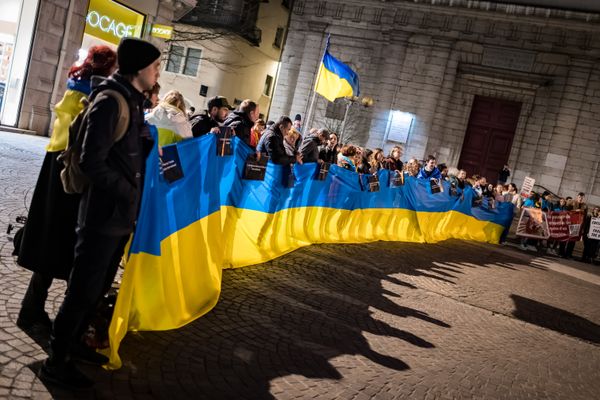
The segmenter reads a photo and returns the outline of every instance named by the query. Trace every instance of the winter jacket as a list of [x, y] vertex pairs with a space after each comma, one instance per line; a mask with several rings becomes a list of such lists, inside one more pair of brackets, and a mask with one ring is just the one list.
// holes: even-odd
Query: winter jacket
[[56, 117], [53, 126], [52, 135], [46, 149], [49, 152], [62, 151], [66, 149], [68, 145], [69, 133], [69, 127], [78, 114], [83, 110], [84, 106], [83, 100], [87, 98], [91, 91], [91, 84], [90, 80], [77, 80], [69, 79], [67, 82], [67, 89], [61, 101], [57, 103], [54, 109]]
[[287, 155], [284, 145], [284, 140], [283, 135], [280, 130], [271, 126], [265, 130], [265, 132], [259, 143], [259, 147], [262, 147], [273, 163], [285, 165], [297, 162], [296, 158], [292, 156]]
[[147, 122], [155, 126], [158, 130], [159, 146], [164, 146], [181, 141], [181, 140], [191, 138], [193, 137], [191, 126], [187, 117], [183, 111], [176, 107], [169, 104], [161, 103], [145, 116]]
[[429, 179], [433, 178], [437, 179], [441, 179], [441, 173], [437, 167], [436, 167], [431, 171], [427, 171], [426, 172], [425, 167], [422, 167], [419, 172], [417, 176], [418, 179]]
[[299, 151], [303, 158], [303, 163], [307, 163], [316, 162], [319, 160], [319, 146], [321, 141], [318, 135], [312, 135], [304, 138], [300, 146]]
[[509, 176], [510, 176], [510, 170], [503, 168], [503, 169], [499, 171], [498, 180], [499, 182], [503, 183], [507, 181]]
[[211, 118], [209, 114], [202, 114], [193, 116], [190, 122], [192, 126], [192, 132], [194, 137], [198, 137], [210, 132], [212, 128], [219, 127], [219, 123], [215, 120]]
[[[82, 172], [90, 179], [90, 184], [82, 196], [79, 209], [78, 224], [80, 228], [92, 230], [106, 235], [125, 235], [132, 232], [136, 219], [142, 191], [145, 160], [151, 149], [153, 141], [144, 122], [143, 107], [144, 95], [132, 86], [130, 82], [117, 73], [102, 82], [91, 94], [92, 103], [88, 118], [87, 128], [83, 144], [80, 165]], [[130, 124], [127, 132], [119, 142], [113, 142], [113, 133], [117, 123], [119, 108], [117, 100], [107, 96], [94, 103], [93, 98], [104, 89], [112, 89], [121, 93], [128, 101], [130, 116]]]
[[223, 124], [224, 127], [231, 127], [235, 131], [235, 135], [248, 145], [252, 147], [250, 142], [251, 132], [250, 132], [254, 124], [249, 118], [248, 115], [240, 111], [232, 111], [227, 118]]
[[326, 146], [321, 146], [319, 152], [319, 159], [332, 164], [336, 164], [337, 162], [337, 158], [338, 152], [337, 147], [333, 148], [330, 148]]

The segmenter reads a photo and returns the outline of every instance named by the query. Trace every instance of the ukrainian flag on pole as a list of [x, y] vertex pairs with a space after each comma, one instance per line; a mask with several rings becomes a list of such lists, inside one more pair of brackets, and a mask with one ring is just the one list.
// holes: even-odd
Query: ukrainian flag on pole
[[358, 76], [351, 68], [334, 57], [329, 52], [329, 46], [330, 40], [328, 36], [326, 47], [319, 71], [315, 88], [315, 91], [332, 102], [338, 98], [349, 96], [359, 96], [359, 80]]

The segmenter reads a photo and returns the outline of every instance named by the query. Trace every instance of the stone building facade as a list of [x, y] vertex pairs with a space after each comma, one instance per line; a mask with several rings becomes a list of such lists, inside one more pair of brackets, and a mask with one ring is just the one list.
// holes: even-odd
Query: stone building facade
[[[564, 197], [583, 190], [591, 203], [600, 204], [600, 64], [600, 14], [463, 0], [371, 1], [329, 1], [297, 0], [294, 4], [277, 87], [274, 96], [270, 117], [309, 113], [312, 91], [327, 35], [331, 35], [330, 53], [351, 66], [360, 75], [361, 95], [374, 97], [374, 107], [364, 108], [356, 104], [350, 107], [346, 136], [357, 144], [388, 149], [399, 142], [405, 147], [405, 158], [437, 154], [438, 160], [453, 166], [479, 165], [481, 169], [508, 163], [512, 169], [511, 181], [520, 186], [525, 176], [532, 176], [538, 184]], [[332, 105], [317, 95], [309, 126], [321, 126], [330, 121]], [[412, 116], [406, 134], [392, 136], [394, 111]], [[488, 180], [496, 182], [497, 175], [487, 169]], [[470, 157], [481, 158], [473, 164], [468, 164]], [[488, 124], [479, 122], [488, 117], [493, 121]]]

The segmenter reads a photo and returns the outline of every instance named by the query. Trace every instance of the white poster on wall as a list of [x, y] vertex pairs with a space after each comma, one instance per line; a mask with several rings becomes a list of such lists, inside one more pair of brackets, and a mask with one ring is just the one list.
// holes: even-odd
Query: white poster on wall
[[411, 129], [414, 122], [414, 116], [413, 114], [396, 110], [392, 110], [389, 117], [388, 124], [387, 136], [387, 140], [400, 143], [406, 143]]

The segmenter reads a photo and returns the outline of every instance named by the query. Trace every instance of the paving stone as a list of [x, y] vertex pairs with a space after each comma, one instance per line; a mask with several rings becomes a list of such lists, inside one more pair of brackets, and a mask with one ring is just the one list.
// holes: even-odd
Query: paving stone
[[[97, 382], [94, 390], [81, 396], [44, 385], [35, 375], [46, 355], [36, 342], [14, 325], [31, 273], [18, 267], [10, 253], [13, 247], [5, 234], [0, 237], [0, 398], [127, 399], [354, 399], [591, 399], [600, 397], [598, 370], [600, 363], [600, 286], [547, 268], [548, 260], [491, 245], [457, 241], [429, 244], [381, 242], [356, 245], [314, 245], [260, 265], [224, 271], [221, 299], [213, 311], [188, 325], [173, 331], [129, 334], [122, 343], [123, 369], [111, 372], [85, 365], [83, 371]], [[25, 213], [43, 156], [47, 139], [0, 132], [0, 224], [5, 225]], [[54, 317], [65, 292], [64, 282], [54, 283], [46, 307]], [[576, 262], [564, 266], [576, 269]]]

